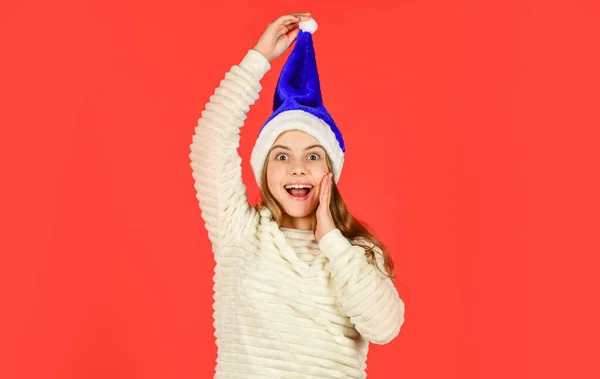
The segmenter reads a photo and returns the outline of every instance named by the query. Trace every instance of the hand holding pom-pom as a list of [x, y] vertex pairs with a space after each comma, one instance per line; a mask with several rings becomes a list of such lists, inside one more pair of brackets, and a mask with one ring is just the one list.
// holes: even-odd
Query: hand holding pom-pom
[[270, 23], [258, 42], [254, 49], [260, 53], [270, 62], [281, 55], [290, 47], [297, 37], [299, 32], [299, 23], [310, 19], [310, 13], [300, 13], [281, 16], [276, 20]]

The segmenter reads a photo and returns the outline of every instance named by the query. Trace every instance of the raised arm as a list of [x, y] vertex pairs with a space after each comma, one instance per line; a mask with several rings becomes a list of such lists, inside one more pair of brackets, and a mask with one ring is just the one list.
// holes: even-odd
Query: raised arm
[[[353, 245], [343, 236], [339, 229], [333, 229], [324, 236], [319, 242], [320, 248], [329, 260], [329, 269], [339, 293], [340, 303], [353, 324], [362, 337], [376, 344], [386, 344], [397, 336], [404, 321], [405, 306], [396, 289], [391, 279], [383, 274], [373, 265], [367, 262], [365, 251], [362, 247]], [[379, 254], [375, 254], [380, 267], [384, 267]]]
[[260, 80], [271, 67], [270, 62], [284, 52], [291, 45], [298, 35], [298, 22], [309, 19], [309, 13], [282, 16], [269, 25], [254, 48], [248, 52], [239, 65], [233, 66], [210, 98], [195, 129], [190, 155], [192, 172], [202, 217], [205, 221], [207, 231], [215, 252], [217, 246], [227, 245], [234, 239], [242, 235], [250, 224], [256, 211], [248, 204], [246, 188], [242, 181], [241, 160], [237, 151], [240, 139], [240, 130], [243, 126], [248, 111], [258, 98], [261, 89]]
[[248, 202], [246, 188], [242, 180], [241, 159], [237, 151], [240, 139], [240, 130], [243, 126], [248, 111], [258, 98], [262, 88], [259, 82], [270, 67], [268, 60], [260, 53], [255, 50], [249, 50], [239, 65], [233, 66], [210, 98], [195, 129], [190, 154], [192, 173], [195, 183], [196, 194], [209, 237], [214, 246], [228, 243], [242, 232], [249, 223], [255, 211]]

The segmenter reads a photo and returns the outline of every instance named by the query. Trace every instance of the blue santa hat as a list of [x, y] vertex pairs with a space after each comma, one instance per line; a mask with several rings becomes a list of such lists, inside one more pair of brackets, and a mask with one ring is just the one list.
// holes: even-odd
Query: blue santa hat
[[317, 139], [327, 152], [332, 164], [333, 180], [338, 183], [344, 162], [345, 148], [343, 138], [332, 117], [323, 105], [312, 37], [317, 28], [317, 23], [313, 18], [299, 23], [300, 30], [294, 47], [281, 71], [275, 92], [273, 109], [273, 113], [267, 120], [261, 129], [251, 155], [251, 164], [257, 183], [261, 186], [261, 177], [263, 168], [270, 149], [279, 135], [286, 131], [293, 130], [303, 131]]

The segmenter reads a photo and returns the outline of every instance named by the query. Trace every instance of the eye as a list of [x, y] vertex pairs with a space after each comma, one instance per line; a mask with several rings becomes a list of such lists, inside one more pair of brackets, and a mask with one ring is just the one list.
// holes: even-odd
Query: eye
[[318, 160], [320, 157], [321, 156], [317, 153], [311, 153], [311, 155], [310, 153], [308, 157], [309, 159], [310, 160]]
[[[287, 160], [287, 155], [283, 153], [281, 153], [276, 155], [275, 160]], [[280, 159], [282, 157], [285, 159]]]

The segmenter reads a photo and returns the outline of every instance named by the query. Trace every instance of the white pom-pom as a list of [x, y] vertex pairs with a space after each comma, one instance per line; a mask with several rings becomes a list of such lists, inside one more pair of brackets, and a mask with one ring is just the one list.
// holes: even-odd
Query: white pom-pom
[[313, 18], [308, 19], [310, 20], [302, 21], [299, 24], [300, 31], [301, 30], [308, 32], [312, 34], [317, 30], [318, 26], [316, 22]]

